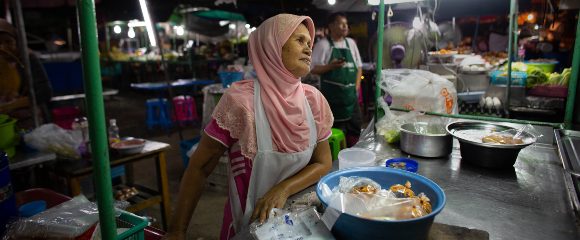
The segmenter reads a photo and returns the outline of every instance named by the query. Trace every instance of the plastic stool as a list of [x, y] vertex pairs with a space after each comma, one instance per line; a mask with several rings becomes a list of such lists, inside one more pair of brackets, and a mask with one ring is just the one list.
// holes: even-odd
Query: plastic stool
[[332, 155], [332, 159], [333, 161], [337, 159], [338, 158], [338, 154], [341, 150], [346, 148], [346, 139], [344, 134], [342, 130], [336, 128], [332, 128], [331, 131], [331, 135], [328, 140], [330, 145]]
[[199, 116], [197, 114], [195, 99], [190, 96], [178, 96], [173, 98], [173, 103], [175, 114], [176, 121], [183, 127], [186, 123], [192, 123], [195, 121], [199, 120]]
[[146, 102], [147, 113], [147, 117], [146, 122], [148, 129], [151, 129], [156, 126], [159, 125], [164, 128], [169, 128], [172, 124], [170, 119], [169, 119], [167, 99], [163, 98], [163, 99], [156, 98], [152, 99], [148, 99]]

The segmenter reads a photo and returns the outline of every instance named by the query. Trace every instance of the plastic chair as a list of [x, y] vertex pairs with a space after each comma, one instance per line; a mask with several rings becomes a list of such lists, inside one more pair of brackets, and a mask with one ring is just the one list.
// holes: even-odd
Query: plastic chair
[[186, 125], [188, 123], [192, 123], [199, 120], [199, 117], [197, 113], [195, 99], [190, 96], [178, 96], [173, 98], [173, 103], [175, 114], [176, 121], [182, 126]]
[[172, 124], [169, 118], [167, 99], [163, 98], [161, 99], [155, 98], [153, 99], [148, 99], [146, 102], [147, 113], [147, 117], [146, 122], [148, 129], [151, 129], [156, 126], [159, 125], [164, 128], [169, 128]]
[[337, 159], [338, 158], [338, 154], [341, 150], [346, 148], [346, 140], [345, 135], [342, 130], [336, 128], [332, 128], [331, 131], [331, 135], [328, 140], [330, 145], [332, 155], [332, 159], [333, 161]]

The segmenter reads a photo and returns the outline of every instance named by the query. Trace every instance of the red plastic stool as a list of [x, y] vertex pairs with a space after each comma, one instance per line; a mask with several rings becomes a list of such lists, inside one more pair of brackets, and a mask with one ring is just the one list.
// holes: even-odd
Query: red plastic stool
[[174, 117], [177, 122], [182, 126], [188, 123], [192, 123], [199, 120], [199, 116], [197, 114], [195, 99], [190, 96], [177, 96], [173, 98], [174, 109], [175, 113]]

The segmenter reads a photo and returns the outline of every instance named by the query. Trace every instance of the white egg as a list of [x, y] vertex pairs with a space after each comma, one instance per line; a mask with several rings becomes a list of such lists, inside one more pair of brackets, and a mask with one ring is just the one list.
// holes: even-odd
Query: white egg
[[486, 103], [485, 99], [486, 98], [482, 96], [479, 102], [479, 106], [482, 107], [486, 106], [485, 105], [485, 101]]
[[501, 100], [500, 102], [499, 98], [495, 97], [492, 99], [494, 108], [499, 109], [497, 110], [501, 109]]
[[485, 107], [489, 109], [491, 109], [493, 106], [493, 101], [491, 97], [486, 97], [485, 102]]

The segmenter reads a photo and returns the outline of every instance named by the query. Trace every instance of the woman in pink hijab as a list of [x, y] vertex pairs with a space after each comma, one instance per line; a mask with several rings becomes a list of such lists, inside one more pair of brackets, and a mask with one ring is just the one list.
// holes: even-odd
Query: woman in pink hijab
[[312, 86], [301, 83], [300, 78], [306, 75], [310, 70], [314, 25], [310, 17], [287, 14], [281, 14], [265, 20], [250, 36], [248, 46], [250, 60], [257, 74], [257, 79], [244, 80], [233, 84], [222, 97], [212, 115], [212, 120], [204, 130], [199, 146], [190, 159], [190, 163], [182, 179], [176, 210], [170, 223], [168, 239], [184, 239], [189, 221], [201, 194], [207, 176], [211, 173], [226, 150], [229, 157], [228, 177], [229, 181], [229, 198], [224, 211], [224, 220], [221, 233], [221, 239], [229, 239], [254, 220], [265, 221], [271, 208], [283, 208], [288, 197], [315, 183], [331, 169], [330, 149], [327, 140], [331, 133], [333, 118], [329, 105], [321, 93]]

